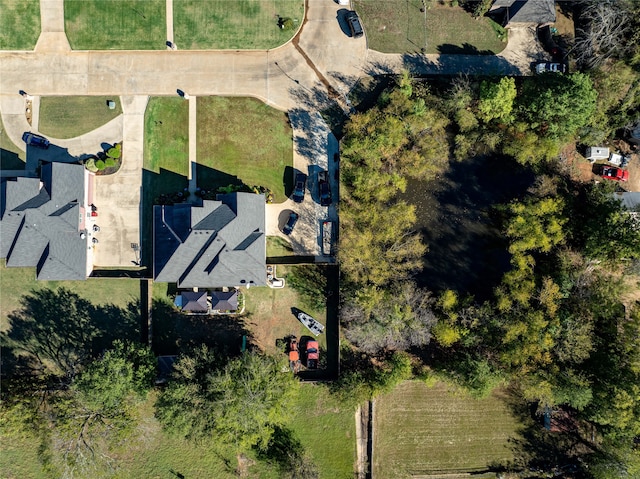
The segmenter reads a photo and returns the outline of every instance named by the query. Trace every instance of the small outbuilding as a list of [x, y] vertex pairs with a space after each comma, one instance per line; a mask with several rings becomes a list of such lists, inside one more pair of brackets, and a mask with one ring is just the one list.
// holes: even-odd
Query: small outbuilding
[[586, 159], [593, 162], [599, 160], [608, 160], [610, 156], [610, 152], [609, 148], [604, 147], [600, 146], [596, 146], [592, 147], [588, 147], [585, 155]]
[[238, 308], [238, 293], [236, 289], [231, 291], [213, 291], [211, 294], [211, 309], [214, 311], [236, 311]]
[[207, 300], [207, 290], [201, 291], [185, 291], [176, 296], [174, 303], [181, 311], [190, 314], [205, 314], [209, 312], [209, 306]]

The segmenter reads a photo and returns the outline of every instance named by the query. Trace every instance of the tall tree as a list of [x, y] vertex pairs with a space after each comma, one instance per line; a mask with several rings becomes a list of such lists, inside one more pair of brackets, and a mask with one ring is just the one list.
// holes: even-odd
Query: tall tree
[[156, 415], [166, 428], [191, 439], [204, 440], [214, 435], [225, 442], [242, 448], [256, 446], [266, 448], [277, 426], [284, 426], [288, 419], [288, 407], [298, 388], [298, 381], [290, 374], [282, 372], [283, 364], [276, 359], [253, 352], [247, 352], [225, 364], [217, 355], [206, 347], [202, 347], [191, 354], [180, 357], [174, 366], [174, 377], [158, 398]]

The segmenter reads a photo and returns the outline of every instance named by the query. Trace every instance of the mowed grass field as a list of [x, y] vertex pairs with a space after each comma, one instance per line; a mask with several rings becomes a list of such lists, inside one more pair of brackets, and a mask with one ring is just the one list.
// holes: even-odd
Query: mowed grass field
[[374, 423], [373, 467], [375, 477], [390, 479], [432, 474], [461, 473], [486, 470], [489, 465], [508, 461], [514, 458], [509, 439], [517, 437], [520, 424], [512, 414], [503, 397], [497, 394], [481, 400], [475, 399], [442, 383], [429, 387], [420, 381], [409, 381], [401, 384], [391, 393], [380, 396], [375, 402]]
[[0, 50], [33, 50], [39, 37], [41, 30], [40, 4], [39, 0], [0, 0]]
[[65, 30], [72, 50], [166, 50], [166, 0], [64, 0]]
[[284, 181], [285, 168], [293, 166], [293, 133], [285, 113], [270, 107], [255, 98], [197, 97], [197, 162], [202, 167], [198, 169], [198, 186], [210, 191], [217, 187], [243, 183], [250, 186], [263, 186], [268, 188], [274, 193], [274, 202], [278, 203], [286, 200]]
[[[115, 96], [79, 96], [59, 97], [41, 97], [40, 102], [39, 132], [54, 138], [62, 139], [73, 138], [89, 132], [107, 123], [122, 113], [119, 97]], [[116, 106], [112, 111], [107, 105], [107, 99], [115, 102]]]
[[421, 12], [422, 0], [353, 0], [354, 8], [362, 18], [368, 42], [369, 48], [386, 53], [399, 53], [420, 52], [429, 54], [446, 53], [477, 53], [494, 54], [503, 50], [507, 44], [498, 38], [489, 18], [474, 19], [471, 15], [460, 7], [435, 5], [425, 12]]
[[354, 467], [356, 456], [355, 412], [352, 408], [341, 403], [331, 396], [327, 388], [323, 385], [317, 385], [310, 383], [302, 383], [300, 392], [293, 410], [293, 419], [291, 423], [291, 428], [318, 469], [321, 479], [352, 479], [354, 475]]
[[[302, 22], [304, 13], [304, 0], [174, 0], [174, 26], [175, 42], [179, 49], [269, 49], [284, 44], [293, 36]], [[289, 31], [278, 28], [278, 17], [293, 19], [295, 27]]]
[[112, 304], [124, 309], [130, 301], [138, 301], [140, 297], [140, 282], [134, 279], [90, 278], [85, 281], [37, 281], [35, 268], [7, 268], [5, 259], [0, 259], [0, 318], [2, 323], [1, 330], [8, 328], [7, 316], [20, 307], [20, 299], [25, 295], [37, 290], [46, 288], [54, 290], [63, 286], [96, 305], [103, 305]]

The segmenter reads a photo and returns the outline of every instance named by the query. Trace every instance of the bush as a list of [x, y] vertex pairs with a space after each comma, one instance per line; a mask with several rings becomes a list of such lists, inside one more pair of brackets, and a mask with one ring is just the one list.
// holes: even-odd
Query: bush
[[293, 20], [290, 18], [284, 18], [280, 17], [278, 21], [278, 26], [283, 30], [291, 30], [295, 27]]
[[106, 167], [115, 167], [116, 165], [116, 161], [111, 157], [107, 157], [104, 162]]
[[85, 168], [89, 171], [94, 173], [98, 171], [98, 169], [96, 166], [96, 159], [94, 158], [89, 158], [85, 163]]
[[121, 147], [117, 147], [120, 145], [116, 145], [118, 146], [111, 148], [107, 150], [106, 155], [111, 158], [120, 158], [121, 154]]
[[106, 166], [104, 161], [99, 159], [95, 161], [95, 167], [96, 167], [98, 171], [100, 171], [104, 170]]

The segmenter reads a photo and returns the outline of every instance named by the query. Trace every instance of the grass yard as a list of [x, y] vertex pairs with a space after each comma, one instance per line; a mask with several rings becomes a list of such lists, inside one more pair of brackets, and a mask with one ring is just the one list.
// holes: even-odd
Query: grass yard
[[26, 152], [19, 149], [11, 140], [6, 133], [1, 117], [0, 119], [0, 169], [5, 170], [22, 170], [25, 168]]
[[376, 400], [374, 416], [373, 470], [375, 477], [394, 478], [405, 478], [414, 475], [461, 473], [486, 470], [489, 465], [502, 463], [515, 458], [508, 439], [518, 437], [518, 431], [522, 426], [512, 414], [503, 397], [497, 394], [481, 400], [475, 399], [442, 383], [429, 388], [421, 381], [402, 382], [393, 392], [381, 396]]
[[88, 300], [95, 305], [104, 305], [111, 304], [123, 308], [130, 302], [140, 300], [140, 282], [133, 279], [90, 278], [85, 281], [37, 281], [35, 268], [7, 268], [5, 259], [0, 259], [0, 317], [2, 324], [0, 330], [4, 330], [8, 327], [7, 318], [9, 313], [20, 307], [20, 298], [34, 290], [46, 288], [55, 290], [59, 287], [64, 287], [76, 293], [80, 296]]
[[[60, 139], [73, 138], [89, 132], [107, 123], [121, 114], [122, 110], [119, 97], [115, 96], [79, 96], [57, 97], [42, 97], [40, 101], [40, 108], [39, 131], [46, 135]], [[112, 111], [107, 105], [107, 100], [113, 100], [117, 106]]]
[[[269, 354], [284, 353], [276, 348], [275, 340], [292, 334], [298, 337], [311, 334], [308, 329], [301, 324], [291, 311], [292, 307], [299, 308], [309, 314], [326, 326], [326, 311], [315, 310], [304, 303], [294, 289], [286, 285], [284, 289], [274, 289], [266, 287], [252, 288], [245, 290], [246, 310], [244, 317], [246, 325], [257, 345]], [[278, 265], [276, 271], [277, 277], [286, 279], [288, 268], [283, 265]], [[326, 334], [322, 334], [317, 338], [321, 348], [326, 351]]]
[[267, 258], [272, 257], [294, 256], [293, 248], [290, 241], [284, 239], [278, 236], [267, 236], [266, 241], [266, 254]]
[[278, 203], [286, 200], [285, 189], [285, 170], [291, 170], [293, 163], [293, 133], [286, 114], [252, 98], [197, 97], [197, 161], [200, 166], [197, 176], [199, 187], [208, 190], [231, 184], [245, 184], [251, 186], [263, 186], [268, 188], [274, 193], [274, 202]]
[[291, 424], [291, 428], [318, 469], [321, 479], [352, 479], [354, 475], [354, 465], [356, 456], [355, 411], [350, 407], [344, 405], [331, 396], [325, 386], [308, 383], [303, 383], [293, 411], [294, 416]]
[[[188, 102], [178, 97], [154, 97], [149, 100], [145, 114], [145, 127], [143, 185], [142, 200], [143, 204], [142, 245], [151, 245], [153, 222], [152, 207], [155, 199], [161, 194], [168, 194], [182, 191], [188, 184], [187, 176], [189, 167], [188, 146], [189, 137], [188, 114]], [[143, 248], [142, 257], [142, 263], [147, 266], [151, 265], [152, 257], [152, 247]]]
[[33, 50], [39, 37], [41, 30], [40, 3], [39, 0], [0, 0], [0, 50]]
[[507, 44], [499, 39], [495, 28], [500, 27], [487, 17], [476, 20], [462, 8], [439, 5], [435, 5], [425, 12], [421, 12], [422, 0], [354, 0], [355, 10], [361, 15], [370, 48], [385, 53], [421, 52], [429, 54], [445, 53], [484, 54], [494, 54], [503, 50]]
[[65, 30], [72, 49], [77, 50], [162, 50], [166, 49], [166, 16], [165, 12], [166, 4], [165, 0], [64, 0]]
[[[179, 49], [270, 49], [283, 44], [292, 38], [303, 20], [304, 0], [223, 0], [174, 0], [174, 23], [175, 41]], [[291, 18], [294, 22], [294, 28], [289, 30], [279, 29], [278, 24], [278, 17]]]

